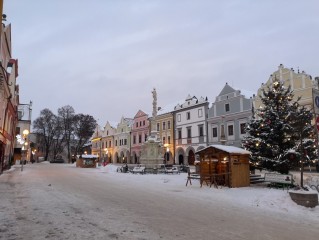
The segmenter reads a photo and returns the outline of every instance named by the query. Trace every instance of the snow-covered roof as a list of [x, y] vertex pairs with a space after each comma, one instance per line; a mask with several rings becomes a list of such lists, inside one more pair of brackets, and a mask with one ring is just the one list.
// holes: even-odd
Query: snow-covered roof
[[244, 149], [233, 146], [222, 145], [214, 144], [212, 145], [211, 145], [207, 147], [196, 152], [197, 153], [204, 151], [206, 149], [211, 148], [215, 148], [229, 153], [236, 154], [251, 154], [251, 152]]
[[183, 104], [178, 103], [174, 108], [174, 110], [179, 110], [185, 108], [186, 110], [186, 108], [194, 106], [200, 104], [204, 103], [208, 103], [208, 101], [207, 97], [205, 98], [201, 96], [199, 99], [195, 96], [191, 97], [189, 94], [184, 102], [183, 100]]
[[176, 105], [177, 105], [181, 102], [184, 102], [184, 100], [180, 100], [180, 101], [173, 102], [164, 106], [165, 107], [160, 107], [160, 108], [157, 113], [157, 115], [162, 115], [168, 113], [173, 112]]

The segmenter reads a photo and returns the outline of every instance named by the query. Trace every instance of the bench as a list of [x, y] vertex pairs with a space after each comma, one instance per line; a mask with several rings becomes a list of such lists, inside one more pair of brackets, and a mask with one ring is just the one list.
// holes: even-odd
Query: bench
[[286, 186], [287, 190], [288, 189], [292, 186], [293, 186], [293, 182], [294, 182], [292, 174], [285, 174], [269, 173], [265, 173], [264, 180], [265, 182], [269, 182], [270, 183], [269, 186], [272, 187], [283, 187], [284, 190]]
[[187, 186], [189, 181], [190, 185], [192, 185], [191, 179], [192, 180], [193, 179], [197, 180], [201, 180], [200, 175], [198, 174], [193, 173], [189, 172], [188, 173], [186, 185]]
[[171, 168], [165, 168], [165, 174], [172, 174], [177, 173], [175, 174], [180, 174], [180, 171], [178, 167], [174, 166]]
[[145, 172], [145, 167], [134, 167], [132, 170], [132, 172], [133, 174], [137, 173], [144, 174]]

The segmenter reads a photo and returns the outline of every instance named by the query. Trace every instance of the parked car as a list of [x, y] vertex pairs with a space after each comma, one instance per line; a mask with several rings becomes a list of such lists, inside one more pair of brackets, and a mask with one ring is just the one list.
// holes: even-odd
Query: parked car
[[64, 159], [62, 157], [58, 157], [50, 161], [50, 163], [64, 163]]

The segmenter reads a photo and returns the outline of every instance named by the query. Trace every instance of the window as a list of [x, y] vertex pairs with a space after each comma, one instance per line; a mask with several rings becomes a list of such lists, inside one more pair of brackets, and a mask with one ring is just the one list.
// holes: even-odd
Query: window
[[198, 128], [199, 126], [199, 136], [203, 136], [204, 135], [203, 132], [203, 125], [199, 125]]
[[147, 140], [148, 136], [149, 135], [145, 134], [145, 143]]
[[160, 123], [157, 123], [157, 131], [160, 131]]
[[115, 146], [117, 146], [117, 140], [115, 140]]
[[145, 126], [145, 120], [143, 120], [143, 126]]
[[121, 132], [123, 132], [123, 128], [122, 127]]
[[172, 128], [171, 127], [170, 124], [171, 126], [171, 122], [169, 120], [168, 122], [167, 126], [168, 124], [168, 129]]
[[198, 117], [202, 117], [203, 116], [202, 109], [198, 109]]
[[142, 143], [142, 135], [139, 135], [139, 143]]
[[140, 126], [142, 126], [142, 122], [140, 120]]
[[104, 150], [104, 142], [102, 142], [102, 147]]
[[21, 120], [23, 115], [23, 112], [22, 111], [18, 111], [18, 120]]
[[191, 127], [188, 127], [187, 130], [187, 138], [191, 138], [192, 137], [191, 134]]
[[136, 136], [134, 134], [133, 139], [133, 144], [136, 144]]
[[240, 134], [245, 134], [246, 132], [245, 131], [246, 123], [240, 123]]
[[136, 127], [138, 127], [138, 122], [136, 122]]
[[213, 137], [216, 138], [217, 138], [217, 127], [215, 127], [211, 130], [213, 130]]
[[15, 135], [20, 135], [20, 127], [16, 127], [16, 131]]
[[168, 144], [171, 144], [171, 141], [169, 140], [171, 140], [169, 135], [168, 137]]
[[165, 130], [166, 128], [166, 124], [165, 120], [162, 124], [162, 129]]
[[225, 111], [228, 112], [230, 111], [230, 107], [228, 102], [226, 105], [225, 103]]
[[189, 120], [190, 120], [190, 112], [187, 112], [186, 115], [186, 119]]
[[124, 139], [124, 145], [127, 145], [127, 139]]
[[109, 147], [112, 147], [111, 142], [110, 140], [109, 143]]
[[165, 140], [166, 140], [164, 136], [163, 138], [163, 144], [165, 144]]
[[119, 144], [120, 142], [120, 146], [122, 146], [122, 140], [121, 138]]
[[181, 114], [178, 114], [177, 117], [177, 121], [180, 122], [181, 120]]
[[180, 129], [178, 129], [178, 139], [182, 139], [182, 130]]
[[233, 136], [234, 135], [233, 130], [233, 125], [228, 125], [228, 136]]

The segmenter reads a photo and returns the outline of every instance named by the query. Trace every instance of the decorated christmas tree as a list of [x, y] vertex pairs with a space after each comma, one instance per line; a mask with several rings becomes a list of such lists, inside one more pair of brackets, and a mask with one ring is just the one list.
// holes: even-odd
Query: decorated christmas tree
[[309, 161], [316, 156], [316, 149], [313, 134], [314, 130], [311, 124], [313, 117], [312, 113], [304, 107], [300, 107], [299, 102], [299, 98], [297, 101], [293, 99], [294, 96], [290, 86], [285, 87], [282, 82], [275, 79], [272, 84], [263, 90], [262, 96], [260, 96], [262, 104], [260, 108], [255, 110], [253, 117], [246, 127], [247, 136], [243, 140], [243, 146], [248, 150], [252, 152], [251, 161], [253, 166], [288, 174], [289, 169], [300, 165], [301, 162]]

